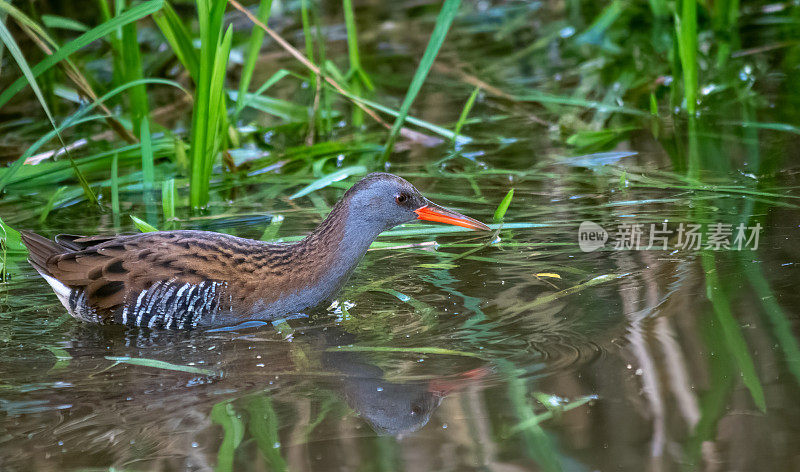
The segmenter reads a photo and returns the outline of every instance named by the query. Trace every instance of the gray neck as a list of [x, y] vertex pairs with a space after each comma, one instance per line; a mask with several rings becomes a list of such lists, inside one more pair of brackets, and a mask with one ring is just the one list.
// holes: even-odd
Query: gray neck
[[344, 284], [369, 248], [371, 244], [383, 230], [383, 228], [377, 228], [374, 223], [368, 222], [356, 215], [349, 214], [345, 220], [345, 230], [344, 235], [338, 247], [338, 256], [333, 264], [331, 274], [335, 274], [339, 279], [339, 286]]
[[369, 222], [361, 215], [352, 215], [346, 205], [333, 210], [327, 221], [322, 224], [319, 230], [332, 231], [331, 225], [343, 225], [342, 232], [342, 239], [338, 242], [338, 246], [328, 248], [336, 254], [329, 267], [319, 268], [327, 274], [315, 284], [307, 289], [307, 295], [314, 297], [322, 297], [326, 300], [332, 300], [341, 287], [345, 284], [375, 238], [382, 232], [383, 228], [377, 227], [374, 222]]

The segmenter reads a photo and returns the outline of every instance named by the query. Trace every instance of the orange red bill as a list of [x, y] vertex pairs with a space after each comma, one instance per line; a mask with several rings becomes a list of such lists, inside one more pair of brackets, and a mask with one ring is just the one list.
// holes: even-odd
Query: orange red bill
[[459, 213], [440, 206], [428, 201], [428, 204], [415, 210], [418, 219], [428, 221], [443, 223], [467, 228], [477, 230], [490, 231], [489, 227], [479, 221]]

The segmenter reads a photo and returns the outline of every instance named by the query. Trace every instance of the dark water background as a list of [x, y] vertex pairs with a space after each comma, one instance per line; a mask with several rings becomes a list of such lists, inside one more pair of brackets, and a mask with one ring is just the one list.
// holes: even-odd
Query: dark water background
[[[797, 135], [754, 128], [732, 119], [728, 109], [739, 105], [720, 97], [692, 125], [679, 120], [661, 125], [660, 140], [641, 130], [625, 134], [608, 155], [566, 146], [559, 134], [568, 111], [525, 106], [488, 94], [481, 96], [465, 132], [474, 139], [454, 155], [450, 144], [413, 146], [392, 160], [391, 170], [407, 178], [434, 200], [488, 223], [508, 189], [516, 190], [502, 230], [496, 236], [469, 232], [417, 232], [428, 225], [408, 225], [378, 239], [342, 293], [338, 309], [276, 324], [209, 332], [174, 333], [88, 326], [69, 318], [45, 282], [18, 255], [10, 260], [11, 279], [0, 288], [0, 470], [301, 470], [516, 471], [539, 470], [792, 470], [800, 468], [800, 351], [797, 347], [798, 289]], [[255, 172], [251, 176], [216, 181], [209, 211], [198, 218], [182, 207], [176, 225], [260, 238], [276, 214], [284, 217], [276, 237], [300, 236], [314, 228], [356, 176], [297, 200], [286, 199], [310, 179]], [[433, 18], [425, 6], [367, 5], [359, 9], [366, 68], [382, 72], [385, 100], [399, 102]], [[589, 254], [578, 249], [578, 225], [595, 221], [611, 233], [622, 223], [660, 224], [666, 220], [673, 231], [681, 223], [762, 225], [758, 250], [674, 250], [674, 236], [668, 250], [615, 250], [612, 242]], [[478, 62], [505, 54], [491, 34], [469, 27], [472, 17], [499, 13], [472, 5], [474, 12], [459, 21], [412, 112], [433, 123], [455, 122], [471, 86], [452, 73], [458, 60]], [[0, 202], [0, 216], [13, 227], [54, 233], [109, 233], [133, 228], [84, 202], [60, 204], [42, 224], [24, 199], [43, 199], [37, 191]], [[568, 76], [578, 65], [566, 60], [546, 64], [522, 58], [504, 65], [504, 79], [523, 88], [557, 72]], [[762, 86], [761, 122], [784, 119], [795, 100], [782, 89], [785, 78], [774, 77]], [[138, 191], [123, 192], [123, 212], [143, 216], [147, 211]], [[344, 47], [341, 24], [329, 30], [332, 54]], [[568, 21], [556, 9], [544, 11], [544, 24]], [[262, 64], [265, 76], [288, 58]], [[693, 161], [704, 163], [694, 176], [683, 171]], [[283, 31], [291, 39], [300, 33], [296, 24]]]

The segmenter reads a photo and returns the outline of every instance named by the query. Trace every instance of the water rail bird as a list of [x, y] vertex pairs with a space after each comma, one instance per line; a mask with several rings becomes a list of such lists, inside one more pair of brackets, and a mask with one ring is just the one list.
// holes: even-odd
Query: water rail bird
[[155, 328], [184, 329], [199, 326], [223, 326], [251, 320], [268, 321], [315, 308], [331, 301], [349, 277], [375, 238], [383, 231], [416, 219], [450, 224], [478, 230], [490, 230], [484, 223], [432, 203], [406, 180], [388, 173], [374, 173], [368, 175], [350, 188], [318, 227], [297, 243], [269, 243], [212, 232], [184, 230], [152, 232], [131, 235], [95, 236], [57, 235], [54, 241], [32, 232], [22, 231], [22, 239], [29, 252], [29, 262], [51, 286], [64, 306], [73, 317], [86, 322]]

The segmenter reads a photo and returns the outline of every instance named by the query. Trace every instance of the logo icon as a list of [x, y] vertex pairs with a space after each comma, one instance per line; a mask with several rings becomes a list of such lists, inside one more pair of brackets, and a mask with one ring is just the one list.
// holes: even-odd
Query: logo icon
[[592, 252], [604, 246], [609, 237], [607, 232], [602, 227], [595, 223], [590, 221], [585, 221], [580, 224], [578, 232], [578, 241], [580, 249], [584, 252]]

